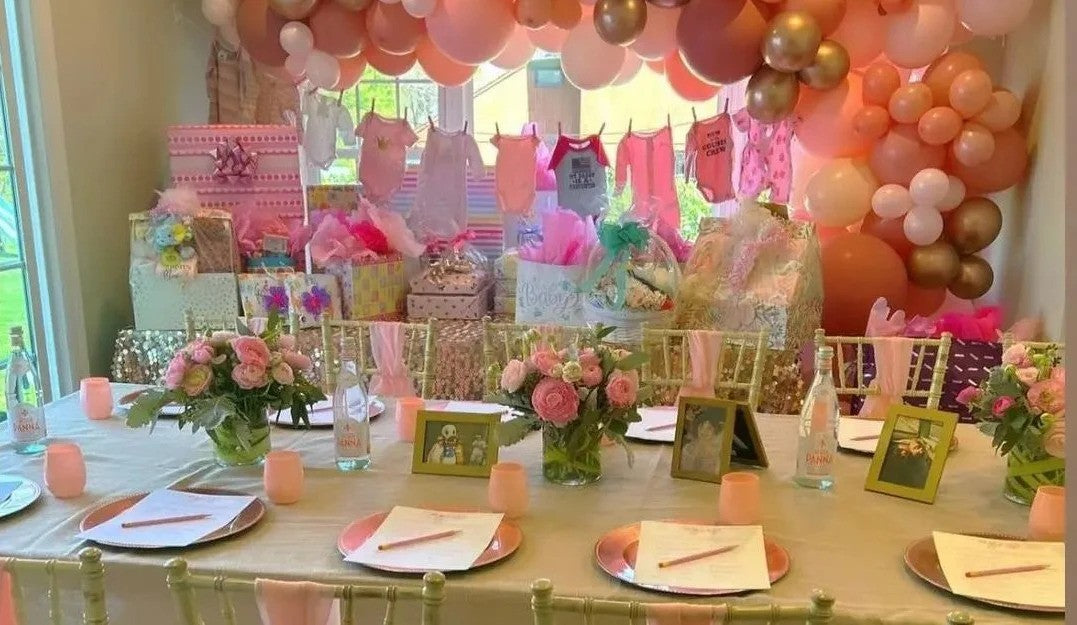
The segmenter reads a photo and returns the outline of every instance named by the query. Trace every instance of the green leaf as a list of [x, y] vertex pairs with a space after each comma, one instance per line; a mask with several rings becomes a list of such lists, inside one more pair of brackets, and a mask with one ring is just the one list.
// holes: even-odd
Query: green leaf
[[606, 326], [598, 325], [594, 333], [596, 340], [601, 341], [617, 330], [617, 326]]
[[619, 436], [623, 436], [627, 433], [628, 427], [628, 422], [623, 420], [613, 420], [608, 427], [609, 433], [612, 437]]
[[150, 389], [139, 395], [134, 404], [127, 413], [126, 426], [135, 428], [155, 424], [160, 411], [171, 400], [171, 393], [163, 388]]
[[634, 453], [631, 447], [627, 442], [623, 435], [616, 434], [618, 435], [611, 435], [611, 438], [624, 449], [626, 453], [628, 466], [631, 468], [634, 464]]
[[501, 446], [510, 446], [520, 442], [535, 428], [536, 422], [533, 417], [521, 416], [501, 423], [499, 427], [499, 441]]
[[639, 369], [643, 365], [648, 362], [649, 358], [646, 353], [638, 352], [629, 355], [616, 362], [614, 366], [617, 369], [626, 371]]
[[[241, 335], [248, 336], [252, 336], [255, 334], [246, 322], [241, 318], [237, 318], [236, 325], [237, 333]], [[271, 312], [275, 312], [275, 308], [274, 310]]]
[[207, 430], [212, 430], [220, 426], [228, 417], [237, 414], [237, 409], [232, 400], [225, 396], [218, 396], [199, 402], [191, 412], [190, 421], [197, 423]]

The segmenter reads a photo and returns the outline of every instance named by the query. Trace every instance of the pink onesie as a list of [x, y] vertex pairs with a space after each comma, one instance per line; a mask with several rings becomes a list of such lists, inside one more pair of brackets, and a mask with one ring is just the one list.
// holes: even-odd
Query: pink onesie
[[490, 141], [498, 150], [495, 165], [495, 185], [499, 209], [503, 213], [530, 216], [536, 191], [536, 178], [537, 148], [540, 141], [534, 134], [516, 136], [496, 134]]
[[620, 141], [617, 152], [615, 179], [615, 194], [619, 194], [627, 183], [629, 168], [631, 171], [631, 182], [635, 214], [646, 219], [653, 218], [678, 231], [680, 226], [680, 209], [674, 185], [674, 157], [671, 132], [668, 125], [658, 130], [649, 132], [629, 132]]
[[698, 188], [706, 201], [713, 204], [734, 198], [731, 179], [733, 166], [733, 145], [731, 133], [731, 120], [729, 114], [723, 113], [709, 119], [694, 122], [690, 128], [686, 138], [685, 173], [686, 182], [694, 173]]
[[387, 118], [373, 111], [366, 114], [354, 133], [363, 140], [357, 170], [359, 180], [363, 185], [364, 197], [376, 205], [383, 206], [388, 203], [401, 184], [404, 171], [406, 150], [418, 140], [416, 135], [406, 120]]
[[791, 144], [796, 117], [787, 117], [776, 123], [769, 124], [758, 121], [750, 116], [745, 108], [734, 114], [733, 120], [739, 130], [747, 134], [741, 160], [739, 191], [742, 196], [753, 198], [759, 195], [763, 189], [769, 188], [771, 192], [770, 201], [781, 204], [788, 203], [792, 181]]

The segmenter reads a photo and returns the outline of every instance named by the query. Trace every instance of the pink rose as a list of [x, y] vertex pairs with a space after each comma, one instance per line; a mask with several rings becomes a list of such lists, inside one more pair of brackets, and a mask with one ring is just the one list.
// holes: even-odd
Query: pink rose
[[956, 401], [960, 404], [967, 406], [981, 398], [983, 393], [977, 386], [968, 386], [961, 390], [956, 397]]
[[561, 358], [556, 352], [549, 348], [544, 348], [533, 353], [530, 359], [535, 368], [544, 375], [551, 375], [551, 371], [554, 366], [561, 364]]
[[536, 386], [532, 394], [531, 400], [536, 413], [540, 419], [559, 427], [566, 425], [578, 417], [579, 397], [573, 385], [556, 378], [543, 378]]
[[268, 376], [265, 368], [252, 364], [241, 363], [235, 366], [232, 371], [231, 377], [241, 389], [250, 390], [268, 385]]
[[164, 378], [164, 386], [170, 390], [174, 390], [178, 388], [182, 385], [187, 369], [187, 363], [183, 354], [177, 354], [169, 363]]
[[1000, 396], [995, 401], [992, 407], [992, 413], [996, 416], [1000, 417], [1011, 407], [1015, 404], [1015, 400], [1011, 397], [1007, 396]]
[[1038, 377], [1039, 373], [1036, 367], [1023, 367], [1016, 370], [1015, 374], [1019, 381], [1028, 386], [1030, 386], [1036, 382]]
[[193, 397], [200, 395], [209, 387], [213, 377], [212, 369], [207, 364], [195, 364], [188, 369], [182, 383], [183, 390], [188, 396]]
[[500, 380], [500, 385], [503, 390], [509, 393], [513, 393], [520, 389], [523, 384], [527, 374], [527, 367], [521, 360], [515, 359], [511, 359], [506, 365]]
[[1049, 376], [1050, 379], [1059, 381], [1061, 384], [1065, 385], [1065, 367], [1060, 365], [1053, 368]]
[[240, 363], [252, 365], [264, 369], [269, 365], [270, 359], [270, 352], [264, 340], [257, 337], [245, 336], [241, 336], [231, 340], [230, 343]]
[[301, 353], [293, 351], [284, 351], [282, 354], [283, 359], [294, 371], [308, 371], [312, 368], [313, 364], [309, 357]]
[[290, 385], [294, 383], [295, 378], [293, 369], [286, 362], [280, 362], [271, 369], [271, 375], [274, 381], [282, 385]]
[[1060, 418], [1053, 421], [1046, 431], [1044, 439], [1044, 447], [1047, 453], [1055, 457], [1061, 458], [1065, 458], [1065, 418]]
[[636, 401], [639, 388], [639, 380], [637, 372], [627, 372], [618, 370], [612, 373], [606, 386], [606, 393], [611, 404], [617, 407], [624, 408], [632, 406]]
[[580, 352], [578, 360], [585, 370], [589, 367], [594, 366], [601, 366], [601, 359], [593, 348], [586, 348]]
[[294, 351], [297, 344], [295, 335], [285, 334], [278, 337], [278, 346], [281, 350]]
[[602, 368], [597, 365], [591, 365], [589, 366], [584, 366], [581, 380], [584, 386], [590, 387], [594, 387], [598, 385], [602, 382], [603, 374]]
[[187, 346], [185, 350], [193, 362], [204, 365], [210, 363], [216, 355], [212, 345], [203, 339], [198, 339]]
[[1027, 394], [1028, 401], [1031, 406], [1047, 413], [1057, 414], [1065, 409], [1065, 384], [1056, 379], [1049, 378], [1032, 385]]
[[1008, 348], [1002, 355], [1002, 363], [1008, 365], [1013, 365], [1017, 367], [1025, 367], [1031, 364], [1027, 348], [1023, 343], [1017, 343]]

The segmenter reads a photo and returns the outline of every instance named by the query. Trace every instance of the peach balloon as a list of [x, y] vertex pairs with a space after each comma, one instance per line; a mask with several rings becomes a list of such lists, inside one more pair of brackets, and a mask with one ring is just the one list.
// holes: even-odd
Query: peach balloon
[[993, 132], [998, 132], [1013, 126], [1019, 118], [1021, 110], [1021, 102], [1013, 93], [1007, 90], [996, 90], [992, 94], [987, 106], [972, 119]]
[[971, 69], [958, 74], [954, 79], [949, 90], [949, 99], [951, 107], [967, 119], [973, 117], [983, 111], [991, 100], [993, 84], [991, 78], [985, 71], [977, 69]]
[[710, 84], [730, 84], [750, 75], [763, 64], [761, 49], [768, 22], [755, 3], [742, 0], [695, 0], [685, 6], [678, 21], [677, 40], [681, 55], [686, 65], [697, 77]]
[[430, 79], [442, 86], [458, 86], [467, 82], [474, 75], [475, 67], [457, 62], [446, 55], [432, 43], [428, 37], [422, 37], [415, 50], [416, 60]]
[[517, 0], [515, 6], [515, 18], [518, 23], [526, 28], [534, 30], [540, 28], [550, 23], [552, 14], [552, 4], [551, 0]]
[[860, 232], [873, 236], [883, 241], [900, 256], [903, 262], [907, 259], [914, 247], [904, 235], [903, 220], [899, 218], [887, 219], [880, 217], [873, 212], [869, 212], [865, 217], [861, 225]]
[[889, 59], [899, 66], [914, 69], [927, 65], [941, 54], [948, 46], [954, 30], [955, 14], [952, 0], [918, 0], [906, 10], [888, 15], [884, 51]]
[[579, 89], [592, 90], [610, 85], [616, 78], [623, 63], [626, 52], [625, 48], [609, 44], [602, 40], [590, 20], [582, 22], [570, 31], [561, 52], [561, 64], [566, 78]]
[[[357, 55], [367, 46], [369, 39], [364, 13], [351, 11], [335, 2], [321, 3], [309, 17], [309, 26], [314, 35], [315, 48], [336, 57], [351, 57]], [[409, 19], [415, 19], [403, 13]], [[398, 5], [397, 9], [403, 12]]]
[[961, 129], [963, 121], [960, 115], [950, 107], [943, 106], [929, 109], [919, 120], [917, 127], [920, 138], [929, 145], [943, 145], [953, 140]]
[[913, 0], [877, 0], [878, 7], [885, 14], [889, 14], [901, 12], [907, 10], [911, 4]]
[[864, 333], [870, 309], [877, 298], [885, 297], [892, 308], [903, 309], [908, 288], [907, 273], [902, 259], [890, 246], [876, 237], [861, 233], [846, 233], [829, 240], [822, 246], [821, 257], [824, 296], [822, 316], [822, 325], [828, 335], [860, 336]]
[[681, 7], [667, 8], [650, 5], [647, 9], [647, 19], [643, 30], [639, 37], [628, 47], [644, 60], [662, 60], [677, 48], [676, 34], [678, 21], [682, 11]]
[[824, 37], [829, 35], [838, 29], [847, 12], [847, 0], [784, 0], [780, 11], [803, 11], [812, 15], [819, 27]]
[[871, 0], [848, 0], [845, 15], [837, 29], [828, 37], [842, 44], [850, 57], [850, 66], [854, 68], [862, 67], [874, 61], [882, 52], [885, 35], [885, 17], [879, 13], [876, 3]]
[[929, 317], [941, 308], [946, 298], [947, 292], [946, 287], [930, 288], [921, 287], [909, 282], [904, 309], [908, 317], [919, 316]]
[[535, 47], [528, 36], [528, 31], [525, 27], [518, 25], [506, 46], [498, 56], [491, 60], [491, 64], [503, 69], [510, 70], [517, 69], [525, 65], [534, 55]]
[[415, 51], [420, 39], [425, 31], [424, 22], [410, 15], [401, 4], [387, 4], [383, 2], [375, 2], [366, 13], [366, 29], [373, 44], [388, 53], [399, 55]]
[[922, 83], [912, 83], [898, 88], [892, 95], [888, 104], [888, 111], [895, 122], [903, 124], [916, 124], [925, 113], [931, 108], [932, 96], [930, 89]]
[[660, 75], [665, 75], [665, 60], [663, 59], [661, 60], [651, 60], [645, 61], [645, 65], [653, 72]]
[[902, 84], [902, 80], [897, 68], [887, 62], [879, 61], [872, 64], [865, 69], [863, 77], [863, 100], [865, 104], [871, 104], [884, 107], [888, 106], [892, 96]]
[[528, 37], [533, 44], [538, 48], [551, 53], [557, 53], [561, 51], [569, 32], [559, 28], [555, 25], [551, 23], [540, 28], [528, 31]]
[[807, 150], [819, 156], [835, 157], [846, 157], [865, 154], [871, 146], [871, 139], [858, 133], [853, 122], [855, 115], [862, 107], [862, 79], [854, 73], [850, 73], [843, 82], [832, 90], [820, 91], [808, 88], [802, 89], [796, 112], [801, 118], [795, 129], [795, 134]]
[[720, 88], [706, 83], [698, 79], [685, 65], [679, 54], [675, 51], [666, 58], [663, 68], [670, 86], [681, 98], [691, 101], [705, 101], [714, 98], [717, 94]]
[[931, 89], [935, 106], [949, 106], [949, 98], [950, 86], [957, 75], [969, 69], [983, 69], [983, 65], [979, 58], [968, 52], [958, 50], [949, 52], [932, 62], [926, 70], [921, 81]]
[[853, 120], [854, 129], [862, 136], [871, 139], [877, 139], [883, 136], [889, 131], [891, 119], [887, 110], [880, 106], [872, 105], [867, 105], [857, 112]]
[[846, 158], [842, 158], [826, 163], [809, 180], [805, 194], [805, 206], [814, 223], [831, 227], [847, 227], [861, 220], [872, 208], [872, 198], [879, 185], [866, 163]]
[[[804, 221], [810, 221], [810, 216], [804, 207], [805, 203], [805, 193], [809, 182], [814, 175], [829, 159], [814, 155], [806, 150], [799, 141], [793, 141], [791, 148], [791, 160], [797, 165], [792, 170], [792, 180], [789, 205], [792, 211], [802, 216], [797, 219]], [[744, 85], [731, 85], [730, 90], [744, 89]]]
[[428, 35], [435, 45], [449, 57], [460, 63], [475, 65], [491, 60], [503, 50], [512, 34], [516, 23], [512, 5], [504, 0], [440, 0], [436, 10], [425, 19]]
[[907, 186], [914, 175], [923, 169], [930, 167], [941, 168], [946, 160], [946, 151], [944, 147], [927, 145], [920, 140], [916, 126], [910, 125], [896, 125], [880, 140], [872, 147], [869, 159], [872, 170], [880, 183], [895, 183]]
[[356, 84], [368, 65], [365, 55], [361, 54], [354, 57], [338, 59], [340, 71], [340, 76], [333, 90], [340, 91], [348, 89]]
[[551, 0], [551, 21], [559, 27], [566, 30], [570, 30], [576, 27], [581, 21], [583, 16], [581, 6], [579, 0]]
[[623, 85], [631, 81], [638, 73], [642, 66], [643, 62], [640, 57], [629, 50], [626, 52], [624, 61], [621, 68], [612, 84], [615, 86]]
[[379, 49], [370, 46], [364, 53], [369, 65], [379, 72], [388, 76], [398, 76], [403, 74], [410, 70], [415, 64], [416, 60], [414, 53], [402, 55], [390, 55]]
[[954, 32], [951, 38], [950, 45], [951, 47], [965, 44], [972, 40], [975, 34], [968, 30], [958, 16], [955, 20]]
[[1022, 179], [1028, 166], [1028, 149], [1025, 137], [1011, 127], [994, 135], [995, 148], [992, 155], [986, 162], [973, 166], [965, 165], [955, 158], [950, 159], [947, 169], [966, 184], [968, 195], [972, 196], [1001, 191], [1014, 185]]
[[953, 142], [951, 148], [952, 154], [957, 161], [967, 166], [977, 166], [989, 160], [994, 152], [995, 148], [995, 138], [989, 130], [978, 124], [970, 122], [965, 124]]
[[238, 6], [236, 13], [236, 27], [242, 46], [254, 60], [266, 65], [276, 67], [282, 66], [289, 55], [280, 44], [279, 33], [288, 21], [269, 8], [266, 0], [244, 0]]

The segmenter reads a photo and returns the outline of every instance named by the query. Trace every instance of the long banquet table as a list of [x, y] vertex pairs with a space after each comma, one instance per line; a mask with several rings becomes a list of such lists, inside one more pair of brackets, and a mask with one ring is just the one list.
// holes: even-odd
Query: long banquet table
[[[905, 571], [902, 556], [907, 544], [936, 530], [1023, 534], [1028, 511], [1001, 498], [1003, 463], [990, 451], [989, 441], [970, 426], [959, 426], [960, 449], [951, 455], [934, 506], [864, 491], [863, 484], [870, 457], [840, 454], [835, 491], [826, 493], [802, 489], [790, 483], [794, 468], [795, 418], [760, 414], [758, 421], [771, 466], [762, 472], [764, 529], [791, 553], [791, 571], [768, 592], [731, 598], [733, 602], [807, 602], [813, 588], [824, 588], [836, 597], [837, 623], [945, 623], [945, 613], [958, 608], [972, 613], [978, 624], [1061, 621], [987, 607], [937, 591]], [[389, 576], [344, 562], [335, 547], [338, 533], [354, 519], [397, 505], [486, 506], [486, 479], [410, 474], [411, 445], [397, 441], [392, 420], [380, 417], [373, 426], [374, 469], [347, 475], [334, 469], [331, 431], [273, 428], [273, 448], [299, 450], [306, 465], [306, 494], [297, 505], [270, 506], [266, 518], [249, 532], [229, 540], [182, 551], [143, 552], [104, 548], [108, 602], [112, 625], [141, 625], [152, 614], [155, 622], [174, 623], [163, 563], [180, 554], [198, 571], [248, 577], [300, 578], [418, 584], [415, 578]], [[519, 445], [501, 450], [501, 459], [524, 462], [530, 474], [531, 512], [519, 522], [525, 537], [519, 552], [502, 563], [467, 573], [449, 575], [442, 622], [448, 625], [529, 623], [529, 584], [537, 578], [551, 578], [558, 593], [608, 599], [670, 601], [670, 597], [638, 590], [608, 577], [593, 563], [593, 544], [608, 530], [644, 519], [714, 518], [717, 485], [669, 478], [670, 445], [635, 444], [635, 465], [630, 468], [620, 447], [604, 450], [605, 476], [599, 483], [578, 490], [544, 483], [540, 467], [541, 436], [533, 434]], [[0, 557], [73, 558], [86, 543], [75, 537], [81, 517], [104, 498], [176, 485], [228, 487], [264, 497], [260, 467], [223, 469], [214, 464], [207, 436], [178, 430], [174, 422], [162, 420], [155, 431], [126, 429], [121, 417], [95, 422], [84, 418], [73, 395], [51, 404], [47, 412], [52, 437], [79, 442], [88, 464], [88, 490], [77, 499], [59, 500], [46, 493], [32, 508], [0, 521]], [[6, 435], [0, 441], [0, 473], [22, 475], [41, 482], [43, 458], [16, 456]], [[61, 593], [69, 618], [80, 613], [76, 581]], [[383, 605], [361, 601], [360, 623], [380, 622]], [[46, 623], [47, 606], [43, 592], [29, 598], [31, 615]], [[237, 604], [243, 622], [257, 623], [252, 604]], [[413, 622], [414, 610], [401, 604], [398, 623]], [[114, 385], [116, 398], [131, 390], [129, 385]], [[220, 622], [212, 611], [206, 622]]]

